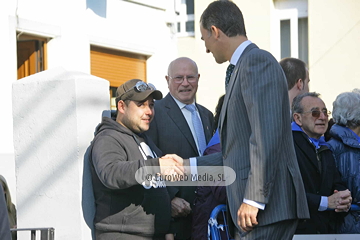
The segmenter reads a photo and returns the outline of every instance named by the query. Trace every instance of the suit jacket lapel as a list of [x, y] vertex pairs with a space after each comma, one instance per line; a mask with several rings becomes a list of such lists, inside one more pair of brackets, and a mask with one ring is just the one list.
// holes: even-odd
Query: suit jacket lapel
[[198, 153], [198, 152], [195, 141], [185, 118], [179, 107], [170, 94], [169, 94], [165, 97], [166, 103], [167, 113], [170, 119], [172, 119], [175, 124], [179, 129], [178, 135], [179, 134], [183, 134], [184, 136], [192, 147], [195, 152]]
[[230, 98], [231, 94], [233, 90], [233, 86], [235, 82], [235, 79], [237, 79], [237, 76], [239, 72], [240, 66], [241, 61], [243, 60], [245, 55], [249, 53], [251, 49], [255, 48], [259, 48], [254, 44], [253, 43], [251, 44], [245, 48], [238, 61], [234, 69], [229, 82], [225, 96], [223, 105], [222, 110], [220, 116], [220, 121], [219, 119], [220, 127], [219, 132], [220, 136], [220, 140], [222, 135], [221, 132], [221, 131], [223, 124], [224, 123], [227, 110], [228, 102]]

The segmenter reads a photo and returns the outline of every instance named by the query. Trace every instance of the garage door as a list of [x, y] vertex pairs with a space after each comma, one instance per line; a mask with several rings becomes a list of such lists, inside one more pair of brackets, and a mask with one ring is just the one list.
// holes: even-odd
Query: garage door
[[110, 82], [110, 86], [116, 88], [128, 80], [136, 78], [146, 81], [146, 56], [145, 56], [103, 48], [91, 46], [91, 74], [108, 80]]

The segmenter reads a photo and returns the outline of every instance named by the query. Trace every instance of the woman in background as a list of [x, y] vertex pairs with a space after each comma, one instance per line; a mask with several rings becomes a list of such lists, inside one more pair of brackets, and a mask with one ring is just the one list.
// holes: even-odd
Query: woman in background
[[[11, 198], [10, 192], [6, 181], [4, 177], [1, 174], [0, 176], [0, 180], [4, 193], [7, 209], [10, 228], [16, 228], [17, 226], [16, 213], [16, 209], [14, 204], [12, 203]], [[10, 234], [12, 235], [12, 240], [16, 240], [17, 239], [17, 235], [16, 231], [14, 231]]]
[[[333, 114], [332, 114], [335, 124], [331, 127], [330, 132], [331, 139], [327, 142], [333, 153], [336, 163], [338, 169], [342, 175], [342, 179], [346, 184], [351, 192], [353, 201], [352, 204], [356, 204], [360, 205], [360, 90], [355, 90], [352, 92], [347, 92], [339, 94], [333, 104]], [[337, 233], [343, 233], [341, 234], [352, 233], [360, 233], [360, 211], [350, 211], [349, 214], [345, 217], [343, 222], [338, 226]]]

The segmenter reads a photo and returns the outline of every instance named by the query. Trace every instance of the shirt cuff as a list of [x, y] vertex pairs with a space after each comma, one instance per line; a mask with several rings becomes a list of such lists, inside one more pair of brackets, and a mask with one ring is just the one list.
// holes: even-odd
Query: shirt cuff
[[243, 201], [245, 203], [260, 209], [263, 210], [265, 209], [265, 205], [264, 203], [260, 203], [252, 200], [249, 200], [244, 198]]
[[[193, 176], [197, 176], [198, 173], [197, 168], [197, 159], [195, 158], [189, 158], [190, 162], [190, 171], [191, 171], [190, 175]], [[194, 178], [194, 181], [196, 181], [196, 178]], [[193, 178], [191, 178], [192, 180], [193, 182]]]
[[321, 197], [321, 201], [319, 206], [318, 211], [323, 211], [327, 210], [328, 204], [328, 197], [322, 196]]

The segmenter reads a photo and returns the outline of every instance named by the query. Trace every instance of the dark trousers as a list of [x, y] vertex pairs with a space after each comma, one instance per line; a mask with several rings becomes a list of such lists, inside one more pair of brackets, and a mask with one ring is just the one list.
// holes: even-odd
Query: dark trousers
[[290, 219], [292, 220], [287, 220], [268, 225], [255, 227], [252, 231], [246, 233], [240, 232], [236, 233], [235, 240], [267, 240], [271, 239], [278, 240], [292, 240], [298, 223], [298, 219]]

